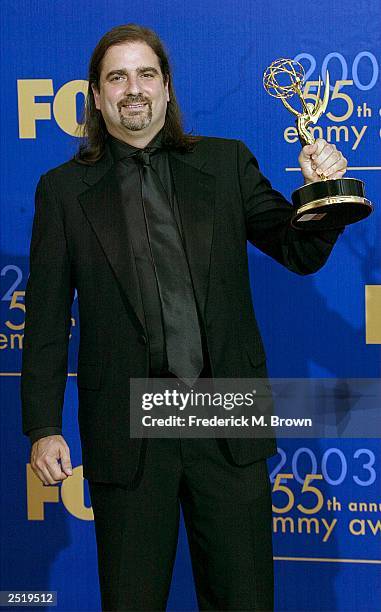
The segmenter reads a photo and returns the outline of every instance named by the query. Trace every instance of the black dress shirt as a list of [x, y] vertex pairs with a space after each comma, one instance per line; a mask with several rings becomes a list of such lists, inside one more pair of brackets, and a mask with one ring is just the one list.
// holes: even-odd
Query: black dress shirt
[[[132, 207], [127, 215], [132, 221], [131, 225], [132, 231], [129, 237], [132, 243], [141, 292], [150, 352], [150, 376], [165, 376], [168, 371], [168, 365], [165, 348], [165, 335], [162, 312], [161, 303], [149, 241], [149, 236], [143, 211], [143, 203], [140, 197], [133, 202], [122, 193], [122, 197]], [[183, 238], [180, 214], [175, 192], [173, 179], [167, 149], [161, 146], [162, 138], [162, 130], [146, 145], [146, 149], [153, 148], [157, 149], [151, 157], [151, 165], [159, 177], [174, 215], [181, 237]], [[109, 142], [111, 152], [115, 163], [142, 149], [121, 141], [111, 136]], [[203, 350], [206, 354], [206, 340], [202, 328], [201, 319], [198, 315]], [[194, 296], [195, 303], [197, 309], [197, 304]], [[131, 160], [131, 163], [137, 163]]]

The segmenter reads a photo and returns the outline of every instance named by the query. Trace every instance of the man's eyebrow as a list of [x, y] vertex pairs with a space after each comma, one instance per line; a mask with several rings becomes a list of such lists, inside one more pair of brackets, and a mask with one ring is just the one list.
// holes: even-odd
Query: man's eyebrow
[[[136, 72], [140, 73], [148, 71], [155, 73], [155, 74], [159, 75], [159, 71], [154, 67], [150, 66], [140, 66], [136, 68]], [[106, 78], [107, 79], [112, 75], [117, 74], [122, 75], [126, 75], [127, 71], [124, 69], [114, 69], [107, 73]]]

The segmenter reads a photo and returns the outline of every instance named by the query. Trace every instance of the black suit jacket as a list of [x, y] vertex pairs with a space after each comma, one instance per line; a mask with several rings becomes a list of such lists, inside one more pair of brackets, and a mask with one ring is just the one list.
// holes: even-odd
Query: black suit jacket
[[[67, 376], [68, 340], [74, 287], [78, 291], [80, 332], [77, 378], [79, 406], [78, 413], [85, 478], [130, 486], [138, 476], [146, 443], [129, 437], [129, 377], [147, 377], [149, 370], [149, 357], [141, 296], [129, 238], [130, 226], [118, 190], [111, 153], [106, 145], [105, 156], [90, 167], [72, 160], [43, 175], [38, 183], [30, 253], [30, 273], [26, 290], [26, 315], [21, 384], [24, 433], [37, 428], [61, 428], [63, 400]], [[185, 243], [198, 304], [205, 329], [213, 377], [266, 377], [265, 353], [252, 306], [248, 271], [247, 240], [298, 274], [312, 274], [324, 264], [339, 233], [335, 231], [320, 234], [304, 233], [290, 228], [291, 206], [260, 173], [255, 157], [241, 141], [204, 137], [190, 153], [170, 152], [170, 161], [184, 232]], [[271, 439], [228, 439], [227, 448], [233, 461], [240, 465], [268, 457], [276, 452], [275, 440]]]

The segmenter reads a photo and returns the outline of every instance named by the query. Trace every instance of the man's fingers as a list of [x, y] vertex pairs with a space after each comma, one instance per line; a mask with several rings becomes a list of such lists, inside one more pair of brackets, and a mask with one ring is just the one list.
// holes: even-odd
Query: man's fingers
[[60, 456], [61, 468], [66, 475], [72, 475], [72, 468], [69, 449], [67, 446], [67, 449], [60, 448]]
[[61, 467], [63, 471], [66, 475], [72, 475], [72, 468], [70, 462], [67, 464], [62, 464], [62, 461], [61, 463]]
[[335, 145], [329, 144], [322, 139], [319, 139], [315, 142], [319, 141], [318, 148], [319, 152], [312, 155], [312, 169], [320, 176], [331, 177], [338, 172], [346, 173], [347, 161], [340, 151], [338, 151]]
[[47, 467], [47, 466], [44, 465], [40, 463], [39, 464], [35, 464], [32, 468], [34, 472], [44, 485], [49, 485], [56, 484], [61, 480], [57, 481], [55, 480], [50, 473]]
[[302, 149], [299, 156], [299, 162], [302, 168], [307, 169], [311, 172], [315, 171], [319, 165], [331, 153], [330, 146], [324, 139], [318, 138], [313, 144], [309, 145], [305, 145]]
[[345, 174], [346, 170], [346, 164], [344, 167], [341, 159], [340, 161], [334, 164], [328, 168], [325, 172], [325, 176], [328, 178], [340, 178]]
[[317, 146], [316, 141], [314, 144], [310, 145], [306, 145], [302, 148], [301, 155], [304, 159], [310, 159], [310, 158], [317, 150]]
[[316, 170], [317, 174], [325, 174], [328, 169], [335, 164], [341, 159], [341, 155], [334, 147], [330, 148], [324, 148], [325, 156], [321, 155], [319, 159], [320, 161], [317, 160], [314, 162], [316, 166]]
[[56, 484], [67, 478], [66, 474], [63, 473], [56, 459], [52, 460], [45, 457], [42, 459], [38, 459], [34, 466], [35, 472], [44, 484], [49, 484], [51, 485]]
[[304, 177], [306, 182], [313, 182], [321, 180], [325, 178], [333, 179], [340, 178], [345, 174], [347, 166], [347, 161], [340, 151], [338, 151], [335, 145], [329, 143], [322, 138], [318, 138], [313, 145], [307, 145], [302, 148], [298, 160]]
[[48, 473], [50, 480], [50, 484], [54, 484], [61, 481], [66, 479], [67, 475], [63, 472], [60, 465], [55, 458], [51, 461], [47, 460], [45, 474]]
[[336, 150], [317, 168], [317, 174], [323, 174], [327, 177], [330, 177], [338, 172], [342, 172], [344, 174], [346, 170], [347, 161], [341, 153]]
[[330, 155], [332, 151], [336, 149], [334, 145], [330, 145], [324, 139], [318, 138], [313, 145], [305, 145], [302, 149], [300, 155], [299, 161], [304, 162], [312, 160], [316, 167]]
[[32, 445], [31, 466], [35, 473], [43, 483], [52, 485], [62, 481], [72, 474], [72, 470], [70, 458], [70, 450], [62, 436], [55, 435], [42, 438]]
[[314, 144], [315, 146], [316, 144], [316, 149], [314, 153], [312, 155], [312, 159], [317, 160], [320, 155], [325, 147], [327, 146], [331, 146], [332, 145], [328, 145], [327, 141], [321, 138], [317, 138]]
[[35, 465], [31, 465], [33, 471], [36, 475], [42, 482], [44, 485], [48, 485], [49, 484], [42, 471]]

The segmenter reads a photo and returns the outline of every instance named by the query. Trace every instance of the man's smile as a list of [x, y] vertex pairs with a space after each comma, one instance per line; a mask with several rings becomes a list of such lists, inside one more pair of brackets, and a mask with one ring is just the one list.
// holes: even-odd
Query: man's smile
[[123, 103], [122, 108], [126, 108], [130, 110], [140, 110], [144, 108], [144, 107], [148, 105], [147, 103], [132, 103], [130, 104], [124, 104]]
[[148, 105], [147, 104], [124, 104], [123, 106], [126, 108], [145, 108], [143, 107]]

